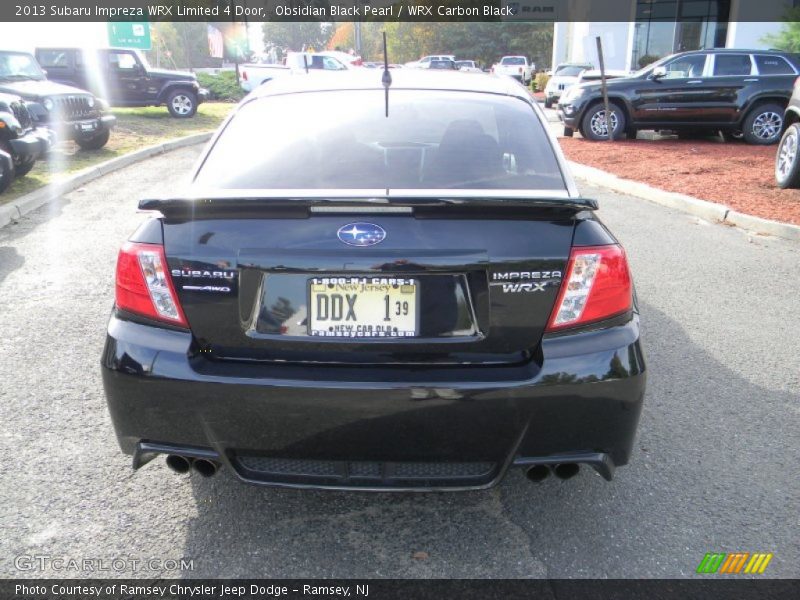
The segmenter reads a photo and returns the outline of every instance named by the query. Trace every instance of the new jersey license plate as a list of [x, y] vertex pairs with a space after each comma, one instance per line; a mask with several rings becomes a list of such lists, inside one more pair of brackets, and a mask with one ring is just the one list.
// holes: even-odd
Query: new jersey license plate
[[378, 277], [324, 277], [309, 279], [309, 335], [328, 337], [361, 338], [399, 338], [416, 336], [418, 328], [418, 282], [410, 278]]

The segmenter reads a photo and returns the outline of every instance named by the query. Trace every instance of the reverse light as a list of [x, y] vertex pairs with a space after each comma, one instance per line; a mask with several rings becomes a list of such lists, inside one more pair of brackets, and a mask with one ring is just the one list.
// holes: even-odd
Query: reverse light
[[629, 311], [632, 307], [632, 283], [624, 250], [617, 245], [572, 248], [567, 271], [546, 331], [552, 331], [585, 324], [609, 318]]
[[121, 249], [118, 256], [116, 275], [116, 306], [120, 309], [179, 326], [189, 327], [177, 297], [168, 272], [163, 247], [159, 245], [126, 242]]

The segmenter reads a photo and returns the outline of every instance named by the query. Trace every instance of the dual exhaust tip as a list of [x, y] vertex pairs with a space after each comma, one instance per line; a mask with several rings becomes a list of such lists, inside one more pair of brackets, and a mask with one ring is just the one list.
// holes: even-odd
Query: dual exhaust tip
[[196, 459], [179, 455], [172, 455], [167, 455], [166, 463], [169, 468], [176, 473], [181, 474], [187, 473], [192, 469], [197, 473], [204, 477], [211, 477], [216, 474], [219, 468], [219, 464], [210, 460], [199, 458]]
[[526, 472], [526, 476], [532, 481], [538, 483], [543, 481], [549, 476], [552, 471], [555, 476], [562, 480], [570, 479], [579, 473], [580, 467], [578, 463], [561, 463], [553, 466], [543, 465], [543, 464], [531, 466]]

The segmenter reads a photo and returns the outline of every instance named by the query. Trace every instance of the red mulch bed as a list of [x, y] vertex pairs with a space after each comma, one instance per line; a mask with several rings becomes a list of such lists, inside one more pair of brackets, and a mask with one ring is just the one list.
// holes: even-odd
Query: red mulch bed
[[777, 146], [754, 146], [742, 143], [725, 143], [712, 140], [623, 140], [611, 142], [592, 142], [579, 138], [559, 138], [567, 159], [610, 172], [622, 178], [640, 181], [661, 189], [685, 194], [705, 200], [721, 203], [741, 212], [761, 217], [800, 225], [800, 190], [780, 190], [774, 181], [774, 163]]

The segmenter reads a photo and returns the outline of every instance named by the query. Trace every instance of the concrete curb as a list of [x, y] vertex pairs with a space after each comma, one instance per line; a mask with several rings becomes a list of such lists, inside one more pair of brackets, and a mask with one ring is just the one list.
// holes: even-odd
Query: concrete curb
[[52, 200], [75, 190], [89, 182], [110, 173], [149, 158], [180, 148], [207, 142], [214, 132], [207, 132], [179, 138], [141, 149], [82, 170], [62, 181], [52, 183], [8, 203], [0, 205], [0, 229]]
[[710, 221], [729, 224], [754, 233], [769, 235], [791, 240], [800, 240], [800, 226], [780, 222], [744, 214], [722, 204], [702, 200], [686, 195], [662, 190], [640, 182], [624, 179], [596, 168], [569, 161], [570, 168], [574, 176], [585, 181], [589, 184], [607, 188], [617, 192], [635, 196], [654, 203], [681, 211]]

